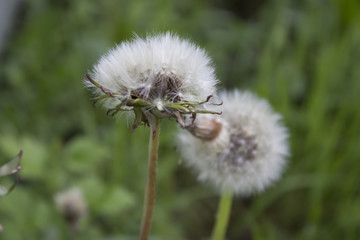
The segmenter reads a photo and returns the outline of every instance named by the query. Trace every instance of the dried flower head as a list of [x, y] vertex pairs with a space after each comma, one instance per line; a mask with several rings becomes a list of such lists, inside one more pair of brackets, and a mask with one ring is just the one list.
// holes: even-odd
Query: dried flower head
[[54, 199], [55, 201], [56, 206], [58, 210], [64, 217], [71, 227], [76, 228], [76, 226], [78, 222], [81, 218], [85, 217], [87, 213], [87, 208], [86, 203], [81, 190], [79, 188], [73, 187], [75, 188], [68, 189], [64, 191], [57, 194], [56, 195]]
[[94, 102], [101, 101], [104, 107], [108, 109], [108, 114], [114, 115], [121, 111], [129, 111], [135, 118], [133, 130], [141, 123], [152, 124], [154, 117], [163, 118], [175, 118], [184, 127], [183, 119], [185, 114], [189, 114], [195, 117], [197, 113], [214, 113], [205, 109], [201, 105], [208, 102], [215, 90], [216, 79], [210, 59], [204, 51], [190, 42], [170, 33], [150, 36], [144, 39], [137, 37], [131, 42], [123, 42], [104, 56], [100, 60], [95, 66], [92, 74], [86, 74], [85, 83], [98, 98]]
[[[0, 177], [11, 175], [18, 173], [22, 168], [20, 165], [21, 160], [23, 152], [22, 149], [17, 156], [16, 156], [8, 162], [0, 166]], [[9, 194], [15, 187], [18, 184], [19, 180], [19, 179], [18, 176], [10, 188], [0, 185], [0, 197]]]
[[202, 116], [198, 117], [192, 126], [186, 127], [190, 132], [181, 132], [179, 137], [181, 145], [181, 152], [189, 166], [194, 168], [199, 174], [199, 179], [212, 182], [220, 189], [230, 189], [236, 193], [243, 195], [248, 195], [252, 193], [262, 191], [280, 177], [286, 162], [285, 158], [288, 154], [287, 129], [280, 123], [281, 115], [274, 113], [267, 101], [258, 98], [249, 92], [243, 92], [235, 91], [230, 93], [222, 92], [220, 95], [224, 103], [223, 113], [222, 116]]

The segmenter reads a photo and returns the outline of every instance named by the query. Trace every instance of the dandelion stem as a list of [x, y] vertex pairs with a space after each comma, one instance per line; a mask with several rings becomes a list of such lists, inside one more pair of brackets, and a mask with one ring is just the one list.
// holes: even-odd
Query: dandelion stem
[[150, 137], [148, 159], [148, 171], [145, 196], [143, 214], [141, 228], [139, 240], [146, 240], [149, 238], [151, 227], [156, 195], [156, 180], [157, 168], [158, 152], [160, 129], [160, 119], [156, 117], [156, 122], [155, 126], [151, 125]]
[[229, 191], [224, 191], [222, 195], [219, 203], [216, 221], [215, 227], [213, 231], [211, 240], [224, 240], [229, 220], [232, 201], [232, 197], [233, 193], [231, 190], [227, 190]]

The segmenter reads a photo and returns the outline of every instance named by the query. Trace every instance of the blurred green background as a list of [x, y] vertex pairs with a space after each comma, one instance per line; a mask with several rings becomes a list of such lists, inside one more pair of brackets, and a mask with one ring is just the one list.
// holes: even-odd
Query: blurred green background
[[[313, 0], [295, 1], [273, 0], [240, 1], [202, 0], [168, 1], [164, 0], [144, 1], [33, 0], [21, 2], [12, 23], [13, 29], [3, 49], [0, 61], [0, 163], [10, 160], [20, 149], [24, 150], [20, 183], [11, 194], [0, 199], [0, 222], [4, 228], [0, 240], [62, 239], [137, 239], [141, 217], [147, 164], [147, 148], [149, 129], [140, 128], [131, 134], [125, 119], [115, 120], [107, 116], [104, 109], [92, 107], [90, 94], [83, 88], [82, 78], [103, 53], [123, 40], [131, 39], [134, 33], [144, 36], [148, 32], [173, 31], [205, 48], [213, 59], [218, 77], [221, 81], [220, 88], [235, 88], [251, 90], [268, 99], [284, 117], [284, 121], [290, 130], [292, 154], [284, 177], [273, 187], [258, 196], [235, 199], [227, 236], [232, 239], [360, 239], [360, 19], [359, 0]], [[208, 239], [214, 222], [218, 196], [212, 187], [197, 182], [195, 175], [183, 165], [179, 165], [175, 137], [177, 129], [175, 122], [163, 121], [162, 127], [159, 166], [158, 194], [152, 232], [153, 239], [166, 240]], [[77, 234], [71, 234], [65, 221], [55, 207], [54, 198], [57, 193], [75, 186], [82, 190], [88, 207], [88, 214], [80, 223]], [[1, 179], [0, 184], [10, 185], [13, 178]]]

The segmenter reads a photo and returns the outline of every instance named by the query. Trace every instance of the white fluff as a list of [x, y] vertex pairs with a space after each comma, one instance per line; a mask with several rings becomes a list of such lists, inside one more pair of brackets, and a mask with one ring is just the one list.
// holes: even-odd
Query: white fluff
[[[288, 136], [287, 129], [280, 123], [281, 115], [274, 113], [268, 102], [257, 97], [249, 92], [243, 92], [235, 91], [230, 93], [222, 92], [220, 95], [223, 101], [223, 114], [219, 116], [212, 115], [208, 116], [199, 116], [199, 118], [204, 117], [215, 118], [224, 125], [223, 126], [218, 138], [212, 141], [204, 141], [194, 137], [188, 132], [183, 131], [179, 134], [179, 138], [181, 147], [181, 152], [185, 159], [188, 166], [194, 169], [198, 172], [200, 180], [212, 182], [219, 190], [231, 189], [236, 193], [242, 195], [249, 195], [253, 193], [260, 192], [270, 185], [280, 177], [286, 164], [285, 158], [289, 153], [288, 144], [287, 140]], [[252, 137], [248, 145], [256, 143], [257, 147], [252, 158], [245, 161], [243, 155], [238, 153], [239, 149], [234, 149], [234, 144], [231, 135], [242, 134], [243, 132]], [[244, 143], [243, 139], [237, 138]]]
[[85, 200], [82, 193], [81, 189], [75, 187], [66, 190], [62, 192], [56, 194], [55, 198], [54, 198], [56, 206], [59, 211], [66, 216], [71, 216], [74, 218], [78, 219], [85, 216], [87, 213], [87, 208]]
[[[96, 82], [113, 93], [129, 98], [132, 90], [138, 90], [145, 100], [149, 101], [159, 108], [163, 107], [161, 102], [154, 103], [154, 101], [163, 100], [165, 94], [168, 102], [176, 98], [182, 101], [202, 101], [215, 92], [215, 86], [217, 82], [212, 65], [211, 61], [206, 52], [188, 41], [184, 40], [173, 34], [167, 33], [153, 36], [149, 36], [144, 39], [137, 37], [132, 41], [127, 42], [123, 42], [103, 56], [95, 66], [94, 71], [91, 75]], [[179, 88], [169, 93], [166, 88], [169, 78], [180, 80]], [[111, 98], [103, 101], [103, 105], [107, 108], [112, 109], [119, 101], [115, 98]], [[96, 95], [104, 95], [99, 89], [93, 88]]]

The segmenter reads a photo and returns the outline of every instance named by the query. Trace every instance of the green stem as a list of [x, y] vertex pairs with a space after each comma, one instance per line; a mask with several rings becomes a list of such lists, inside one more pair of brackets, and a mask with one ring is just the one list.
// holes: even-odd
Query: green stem
[[148, 171], [145, 196], [143, 214], [141, 228], [139, 240], [146, 240], [149, 238], [154, 210], [156, 194], [156, 182], [157, 168], [158, 152], [160, 129], [160, 119], [156, 118], [156, 125], [151, 127], [150, 136], [149, 148], [148, 161]]
[[224, 191], [222, 195], [219, 203], [217, 216], [215, 228], [214, 228], [211, 240], [224, 240], [229, 220], [230, 213], [231, 209], [232, 199], [233, 192], [229, 190], [228, 191]]

